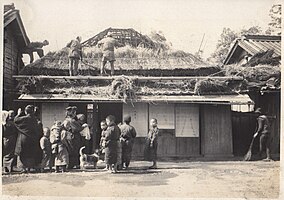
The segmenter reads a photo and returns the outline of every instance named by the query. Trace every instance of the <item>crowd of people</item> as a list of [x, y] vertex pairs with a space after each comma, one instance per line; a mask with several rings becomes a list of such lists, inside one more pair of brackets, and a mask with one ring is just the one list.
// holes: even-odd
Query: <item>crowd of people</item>
[[[52, 172], [55, 168], [55, 172], [65, 172], [74, 168], [80, 168], [80, 149], [83, 145], [88, 152], [92, 151], [90, 146], [91, 133], [84, 114], [77, 114], [77, 107], [75, 106], [66, 108], [66, 118], [62, 121], [55, 121], [52, 127], [44, 127], [39, 117], [39, 109], [31, 105], [27, 105], [24, 111], [20, 108], [15, 116], [14, 111], [2, 111], [2, 129], [3, 137], [2, 156], [4, 173], [10, 173], [14, 171], [13, 166], [20, 168], [22, 173], [28, 173], [32, 170], [36, 172]], [[110, 115], [100, 123], [101, 127], [101, 137], [98, 152], [99, 155], [103, 155], [104, 161], [106, 165], [104, 169], [112, 173], [116, 173], [119, 170], [127, 169], [130, 164], [134, 139], [137, 135], [134, 127], [130, 123], [132, 117], [128, 115], [124, 116], [123, 123], [117, 124], [114, 116]], [[145, 147], [145, 159], [153, 162], [151, 169], [157, 168], [157, 158], [158, 134], [157, 119], [151, 119], [150, 122], [151, 127], [146, 138]]]

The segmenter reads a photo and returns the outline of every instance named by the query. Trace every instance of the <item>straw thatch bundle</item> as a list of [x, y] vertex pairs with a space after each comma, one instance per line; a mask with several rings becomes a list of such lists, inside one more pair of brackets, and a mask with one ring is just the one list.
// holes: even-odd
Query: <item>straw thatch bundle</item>
[[276, 66], [280, 65], [281, 56], [272, 56], [274, 55], [274, 51], [272, 50], [267, 50], [269, 51], [261, 52], [260, 52], [254, 55], [244, 66], [248, 67], [253, 67], [259, 65], [265, 65]]
[[136, 95], [135, 94], [135, 88], [133, 80], [131, 78], [123, 76], [120, 77], [113, 80], [110, 89], [110, 94], [114, 96], [114, 97], [119, 99], [123, 99], [123, 100], [125, 103], [127, 99], [131, 99], [130, 100], [134, 99]]
[[230, 93], [234, 93], [232, 89], [228, 86], [228, 82], [227, 81], [223, 81], [215, 80], [208, 78], [209, 79], [201, 80], [197, 81], [195, 85], [194, 92], [195, 94], [200, 95], [207, 94], [211, 94]]

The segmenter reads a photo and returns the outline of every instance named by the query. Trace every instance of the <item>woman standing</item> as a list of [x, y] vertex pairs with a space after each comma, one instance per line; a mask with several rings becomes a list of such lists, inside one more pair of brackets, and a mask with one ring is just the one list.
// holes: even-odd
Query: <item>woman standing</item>
[[150, 121], [150, 127], [151, 127], [147, 136], [145, 145], [145, 149], [144, 154], [145, 160], [154, 162], [152, 163], [154, 164], [150, 167], [148, 168], [152, 169], [156, 169], [157, 167], [157, 154], [158, 140], [158, 136], [159, 130], [157, 124], [158, 124], [157, 119], [153, 118]]
[[39, 134], [38, 134], [40, 131], [37, 120], [34, 115], [34, 108], [32, 105], [28, 105], [25, 109], [25, 114], [23, 117], [22, 114], [21, 108], [19, 108], [18, 113], [14, 120], [15, 124], [16, 127], [19, 133], [16, 146], [15, 153], [19, 156], [20, 160], [23, 165], [23, 171], [21, 172], [29, 172], [31, 168], [35, 168], [39, 156], [37, 155], [41, 150], [39, 144]]
[[63, 124], [70, 123], [71, 130], [70, 130], [73, 135], [73, 136], [70, 142], [71, 145], [69, 146], [72, 148], [68, 148], [69, 158], [69, 163], [68, 168], [71, 169], [74, 167], [77, 168], [79, 168], [79, 151], [81, 147], [81, 137], [80, 132], [84, 129], [78, 120], [76, 112], [77, 112], [77, 107], [75, 106], [72, 107], [67, 107], [66, 110], [66, 117], [63, 123]]
[[3, 163], [4, 173], [9, 173], [13, 172], [13, 166], [15, 163], [15, 149], [17, 138], [18, 133], [14, 123], [13, 121], [14, 119], [14, 111], [12, 110], [8, 111], [2, 111], [2, 122], [3, 146], [2, 152], [3, 154]]

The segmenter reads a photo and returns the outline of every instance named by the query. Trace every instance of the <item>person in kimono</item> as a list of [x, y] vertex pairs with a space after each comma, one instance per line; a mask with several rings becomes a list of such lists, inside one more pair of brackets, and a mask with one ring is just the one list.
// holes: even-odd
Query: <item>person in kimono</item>
[[153, 163], [153, 165], [148, 168], [152, 169], [156, 169], [157, 167], [157, 154], [158, 140], [158, 136], [159, 130], [157, 124], [158, 124], [157, 119], [153, 118], [150, 121], [150, 129], [146, 138], [145, 149], [144, 154], [145, 160], [154, 162]]
[[122, 164], [124, 169], [127, 169], [129, 166], [131, 158], [132, 150], [134, 142], [134, 138], [136, 137], [136, 131], [134, 127], [130, 125], [131, 120], [131, 116], [130, 115], [126, 115], [124, 118], [124, 123], [120, 126], [119, 127], [121, 131], [121, 135], [122, 153]]
[[67, 170], [67, 166], [69, 163], [69, 156], [67, 148], [68, 144], [68, 138], [71, 133], [67, 130], [71, 130], [70, 122], [65, 122], [64, 126], [63, 124], [62, 126], [61, 122], [55, 122], [55, 123], [51, 128], [51, 132], [50, 141], [52, 145], [52, 152], [55, 156], [55, 160], [54, 162], [56, 170], [57, 171], [54, 172], [59, 173], [61, 168], [62, 172], [66, 172]]
[[14, 112], [15, 111], [12, 110], [8, 111], [2, 111], [2, 135], [3, 133], [2, 142], [2, 149], [3, 163], [4, 173], [9, 173], [13, 172], [13, 168], [16, 160], [15, 151], [16, 144], [17, 140], [18, 132], [15, 126], [14, 121]]
[[107, 115], [106, 122], [108, 127], [105, 134], [105, 147], [106, 145], [105, 152], [105, 160], [106, 164], [110, 166], [110, 170], [112, 173], [116, 173], [117, 171], [117, 143], [119, 139], [120, 135], [120, 130], [116, 124], [115, 123], [115, 117], [111, 115], [109, 115], [108, 117]]
[[69, 155], [69, 163], [68, 168], [70, 169], [74, 168], [74, 167], [78, 169], [80, 168], [79, 153], [81, 146], [81, 137], [80, 133], [83, 129], [82, 125], [79, 121], [77, 117], [77, 107], [75, 106], [70, 106], [66, 108], [66, 117], [63, 123], [63, 124], [67, 124], [65, 123], [69, 122], [71, 129], [70, 131], [73, 135], [72, 140], [71, 138], [70, 144], [68, 149]]
[[39, 134], [41, 131], [39, 128], [37, 120], [34, 115], [34, 107], [31, 105], [29, 105], [25, 107], [25, 112], [23, 115], [21, 108], [18, 109], [18, 113], [14, 120], [15, 125], [18, 131], [18, 135], [17, 142], [15, 150], [15, 154], [19, 156], [19, 161], [21, 162], [22, 168], [22, 172], [24, 173], [29, 172], [31, 168], [36, 168], [39, 155], [37, 154], [41, 153], [41, 151], [39, 143]]
[[[105, 139], [107, 127], [106, 121], [104, 119], [100, 124], [102, 132], [101, 130], [101, 134], [100, 145], [101, 153], [104, 154], [105, 154], [106, 143]], [[104, 169], [105, 170], [110, 170], [110, 167], [107, 163], [106, 166]]]
[[42, 170], [40, 171], [44, 172], [45, 168], [48, 168], [51, 173], [52, 171], [52, 167], [53, 165], [51, 157], [52, 152], [51, 151], [50, 133], [50, 129], [47, 127], [46, 126], [43, 130], [43, 136], [40, 140], [40, 146], [43, 152], [43, 156], [42, 160], [41, 165]]
[[87, 154], [91, 154], [91, 132], [89, 126], [86, 122], [86, 116], [83, 114], [78, 114], [77, 116], [78, 120], [81, 125], [83, 129], [80, 133], [81, 137], [81, 142], [82, 140], [81, 146], [85, 146], [84, 152]]

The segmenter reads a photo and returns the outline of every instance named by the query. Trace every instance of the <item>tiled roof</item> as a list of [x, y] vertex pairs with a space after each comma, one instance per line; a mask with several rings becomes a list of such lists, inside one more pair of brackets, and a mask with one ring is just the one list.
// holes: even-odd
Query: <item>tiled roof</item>
[[243, 37], [236, 40], [234, 45], [233, 46], [230, 50], [224, 62], [224, 64], [230, 64], [230, 60], [233, 56], [237, 47], [239, 46], [250, 54], [253, 55], [260, 52], [264, 52], [269, 50], [273, 50], [274, 52], [274, 56], [281, 56], [281, 37], [279, 36], [256, 35], [255, 35], [247, 35]]

